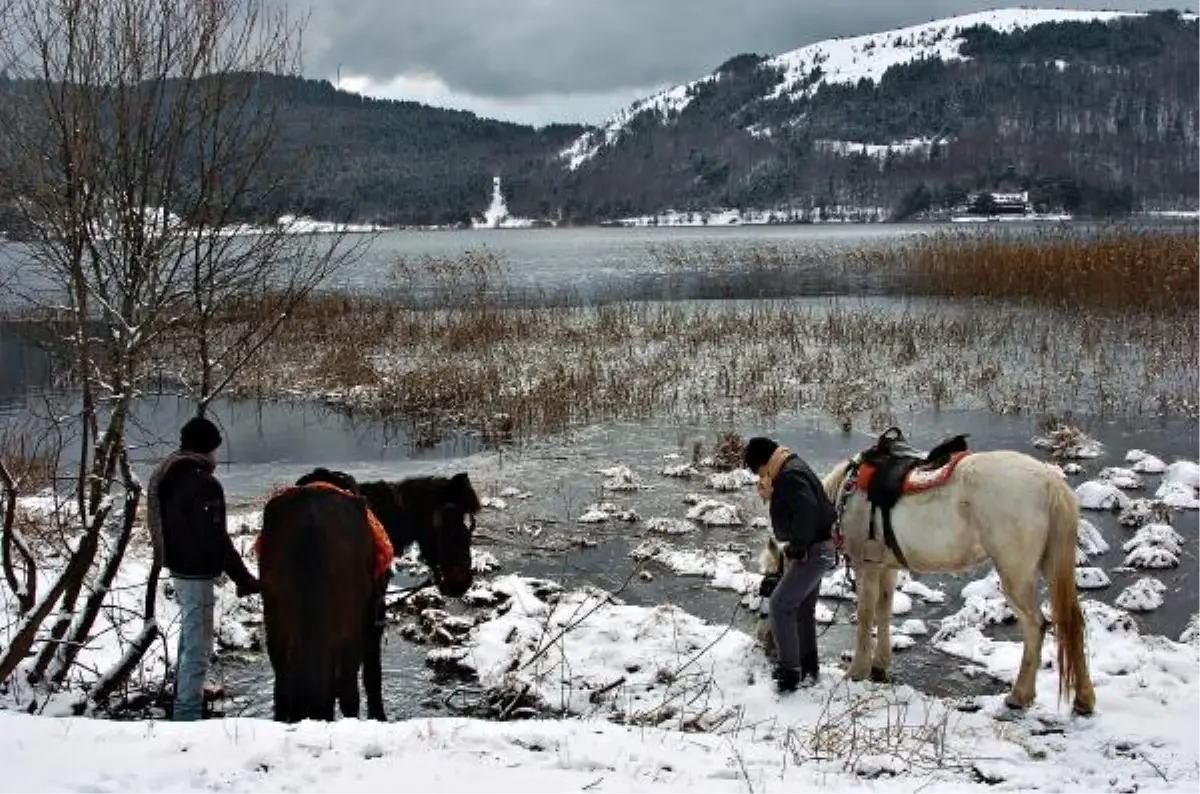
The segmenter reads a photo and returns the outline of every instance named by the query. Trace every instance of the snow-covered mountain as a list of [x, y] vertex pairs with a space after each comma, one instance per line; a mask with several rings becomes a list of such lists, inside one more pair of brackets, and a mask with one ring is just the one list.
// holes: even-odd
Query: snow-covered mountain
[[[1145, 16], [1131, 12], [1049, 9], [1009, 8], [974, 13], [866, 35], [820, 41], [763, 61], [762, 68], [780, 71], [780, 79], [762, 98], [766, 100], [794, 100], [812, 97], [823, 85], [852, 84], [865, 80], [877, 83], [889, 68], [925, 59], [938, 58], [946, 62], [966, 60], [960, 52], [963, 31], [978, 26], [985, 26], [1002, 33], [1054, 22], [1107, 22], [1118, 18]], [[568, 169], [576, 170], [605, 148], [614, 145], [636, 119], [652, 115], [664, 122], [686, 108], [701, 84], [719, 82], [722, 74], [716, 73], [691, 82], [672, 87], [634, 103], [594, 130], [586, 132], [560, 153]], [[761, 127], [751, 127], [746, 130], [761, 137], [767, 132]]]

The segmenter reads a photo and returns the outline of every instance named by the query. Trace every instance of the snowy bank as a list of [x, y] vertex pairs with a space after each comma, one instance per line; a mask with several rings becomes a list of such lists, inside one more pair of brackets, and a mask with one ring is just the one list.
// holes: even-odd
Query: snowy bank
[[[34, 708], [38, 714], [67, 715], [83, 699], [82, 694], [103, 673], [118, 663], [143, 628], [142, 609], [152, 554], [144, 527], [135, 527], [133, 538], [91, 633], [62, 689], [51, 691], [26, 685], [24, 672], [32, 667], [36, 655], [22, 663], [6, 691], [0, 691], [0, 708]], [[175, 663], [180, 614], [173, 579], [165, 570], [158, 581], [155, 617], [160, 634], [129, 679], [130, 692], [157, 692], [163, 685]], [[237, 598], [235, 585], [223, 576], [216, 588], [214, 637], [217, 650], [257, 650], [261, 645], [261, 597]], [[37, 591], [41, 596], [49, 591], [69, 561], [51, 543], [31, 544], [38, 561]], [[255, 531], [262, 513], [229, 516], [235, 544], [246, 559], [251, 557], [252, 537], [238, 533], [248, 530]], [[15, 599], [4, 599], [0, 606], [0, 648], [8, 644], [20, 624]], [[45, 494], [18, 499], [18, 512], [29, 518], [44, 518], [54, 510], [54, 498]], [[84, 583], [83, 598], [89, 597], [97, 582], [98, 566], [94, 566]], [[101, 543], [101, 559], [110, 552], [108, 537]], [[32, 647], [36, 653], [43, 646], [40, 640]], [[43, 624], [43, 635], [53, 621]]]

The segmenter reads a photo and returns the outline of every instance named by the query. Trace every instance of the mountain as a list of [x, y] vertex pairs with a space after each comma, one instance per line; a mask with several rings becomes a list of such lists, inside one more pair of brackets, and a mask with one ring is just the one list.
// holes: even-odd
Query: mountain
[[729, 59], [712, 74], [639, 101], [603, 125], [582, 134], [558, 155], [566, 173], [559, 193], [571, 197], [570, 216], [618, 217], [653, 212], [662, 208], [882, 206], [901, 217], [961, 202], [969, 190], [1028, 189], [1035, 204], [1081, 213], [1110, 214], [1140, 205], [1196, 207], [1198, 177], [1198, 57], [1196, 16], [1168, 12], [1136, 13], [1010, 9], [961, 16], [876, 34], [825, 41], [773, 57], [745, 54]]
[[[501, 175], [508, 209], [513, 215], [585, 223], [666, 211], [702, 211], [720, 208], [781, 210], [810, 217], [831, 206], [874, 207], [894, 218], [909, 218], [963, 203], [969, 191], [1028, 191], [1036, 207], [1085, 215], [1112, 215], [1139, 208], [1196, 208], [1200, 178], [1200, 61], [1196, 15], [1009, 9], [961, 16], [874, 34], [819, 42], [781, 55], [736, 54], [708, 75], [640, 100], [601, 126], [553, 125], [541, 129], [408, 102], [373, 99], [341, 91], [327, 81], [265, 75], [249, 75], [261, 97], [278, 107], [282, 130], [274, 172], [286, 174], [284, 189], [260, 197], [243, 211], [246, 220], [272, 219], [289, 212], [330, 219], [413, 225], [463, 223], [482, 215], [490, 200], [493, 176]], [[20, 104], [19, 92], [31, 84], [0, 77], [0, 112]], [[0, 179], [0, 231], [7, 227], [4, 192], [11, 180]], [[14, 147], [0, 146], [0, 172], [6, 155]]]
[[[562, 170], [554, 154], [586, 130], [582, 125], [551, 125], [541, 128], [481, 118], [470, 112], [432, 107], [414, 102], [374, 99], [336, 89], [329, 81], [249, 73], [232, 77], [252, 81], [249, 103], [243, 117], [252, 121], [259, 108], [271, 108], [279, 130], [275, 149], [265, 165], [265, 182], [274, 185], [279, 174], [284, 181], [278, 190], [250, 190], [255, 205], [242, 208], [237, 219], [251, 221], [273, 220], [284, 214], [302, 214], [324, 219], [415, 225], [468, 223], [482, 214], [490, 200], [494, 175], [503, 175], [505, 187], [521, 197], [515, 206], [522, 214], [549, 217], [558, 209], [553, 194], [545, 189]], [[13, 209], [12, 181], [2, 177], [19, 147], [4, 144], [3, 133], [22, 125], [0, 123], [0, 230], [20, 235], [20, 214]], [[36, 81], [7, 79], [0, 72], [0, 114], [17, 111], [30, 103], [21, 93], [39, 90]]]

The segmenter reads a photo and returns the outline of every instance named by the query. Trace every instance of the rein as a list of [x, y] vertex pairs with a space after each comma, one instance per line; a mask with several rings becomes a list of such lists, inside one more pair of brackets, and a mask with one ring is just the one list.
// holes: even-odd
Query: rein
[[404, 593], [401, 597], [391, 602], [388, 606], [393, 606], [403, 603], [413, 597], [416, 593], [425, 588], [435, 584], [433, 576], [426, 576], [422, 581], [415, 585], [406, 588], [402, 588], [392, 591], [394, 593]]

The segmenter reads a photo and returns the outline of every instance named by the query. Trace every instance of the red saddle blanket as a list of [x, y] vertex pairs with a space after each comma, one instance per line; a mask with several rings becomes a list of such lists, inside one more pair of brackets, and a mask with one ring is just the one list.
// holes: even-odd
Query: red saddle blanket
[[[931, 469], [923, 466], [915, 467], [905, 474], [902, 490], [903, 495], [927, 491], [945, 484], [960, 461], [970, 453], [970, 451], [961, 451], [952, 454], [949, 461], [941, 467]], [[876, 468], [870, 463], [863, 463], [859, 468], [857, 480], [857, 488], [867, 492]]]
[[[394, 548], [383, 525], [369, 507], [366, 510], [367, 519], [373, 536], [375, 551], [375, 560], [374, 573], [376, 577], [382, 576], [391, 566], [394, 555]], [[272, 493], [271, 498], [296, 490], [318, 488], [348, 496], [354, 495], [330, 483], [318, 481], [302, 486], [288, 486], [278, 489]], [[261, 557], [262, 537], [260, 532], [255, 541], [255, 557]]]

